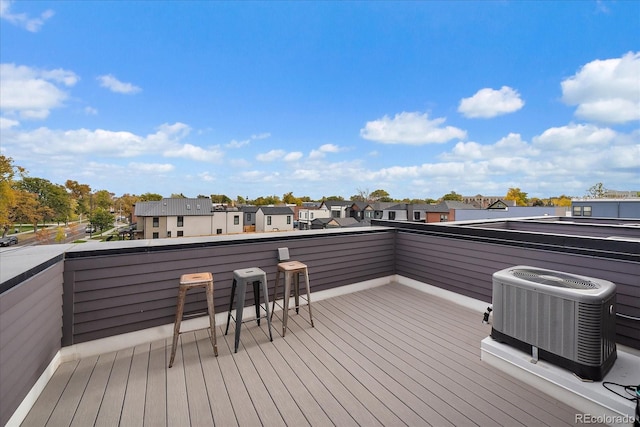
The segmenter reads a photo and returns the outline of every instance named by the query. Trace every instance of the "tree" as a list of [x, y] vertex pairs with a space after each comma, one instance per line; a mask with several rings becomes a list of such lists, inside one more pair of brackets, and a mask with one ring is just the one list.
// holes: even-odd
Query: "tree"
[[109, 192], [106, 190], [99, 190], [93, 194], [92, 199], [92, 204], [93, 204], [92, 208], [101, 208], [107, 210], [111, 209], [113, 205], [114, 194]]
[[377, 189], [369, 194], [369, 200], [373, 202], [392, 202], [393, 200], [387, 191], [381, 189]]
[[256, 205], [275, 205], [280, 204], [282, 203], [279, 197], [275, 195], [271, 195], [273, 196], [259, 197], [253, 202]]
[[216, 203], [229, 204], [233, 203], [232, 199], [231, 199], [227, 196], [223, 194], [211, 194], [210, 196], [212, 203]]
[[155, 193], [145, 193], [139, 196], [139, 201], [161, 201], [163, 198], [163, 196], [159, 194]]
[[80, 184], [76, 181], [72, 180], [68, 180], [65, 182], [65, 186], [69, 191], [71, 195], [72, 199], [76, 201], [75, 212], [76, 214], [80, 215], [89, 213], [90, 209], [89, 203], [89, 199], [91, 192], [91, 187], [86, 184]]
[[[329, 196], [327, 197], [323, 197], [322, 200], [325, 201], [344, 201], [344, 198], [341, 196]], [[349, 200], [354, 200], [353, 198]]]
[[284, 194], [282, 200], [285, 204], [294, 204], [297, 206], [301, 206], [302, 204], [302, 200], [298, 198], [295, 197], [292, 192], [290, 192]]
[[563, 194], [563, 195], [556, 197], [554, 197], [550, 198], [550, 202], [552, 206], [556, 206], [567, 207], [571, 206], [572, 202], [572, 201], [571, 197], [567, 196]]
[[350, 200], [355, 201], [363, 202], [367, 202], [370, 201], [370, 194], [368, 189], [362, 189], [358, 188], [356, 194], [352, 196], [351, 196]]
[[604, 186], [603, 183], [599, 182], [589, 188], [587, 196], [594, 198], [603, 198], [607, 190]]
[[171, 198], [173, 199], [178, 198], [188, 198], [182, 193], [172, 193], [170, 197]]
[[63, 186], [52, 183], [46, 179], [40, 178], [23, 177], [16, 185], [21, 190], [29, 192], [37, 195], [37, 199], [40, 205], [38, 211], [41, 216], [41, 220], [45, 222], [52, 220], [61, 221], [67, 221], [71, 211], [71, 199], [69, 194]]
[[95, 209], [90, 218], [91, 223], [98, 228], [101, 232], [113, 226], [115, 218], [109, 211], [103, 208], [99, 207], [100, 208]]
[[114, 200], [114, 207], [119, 215], [127, 218], [131, 218], [134, 208], [135, 204], [140, 201], [140, 197], [126, 193], [120, 197]]
[[19, 166], [15, 166], [11, 157], [0, 155], [0, 227], [2, 227], [2, 236], [4, 237], [13, 224], [13, 212], [15, 211], [16, 201], [16, 191], [14, 188], [14, 179], [16, 171], [21, 175], [25, 174], [25, 170]]
[[444, 195], [441, 199], [441, 200], [458, 201], [462, 201], [462, 195], [458, 194], [454, 191], [452, 191], [449, 193]]
[[511, 200], [515, 201], [517, 206], [527, 206], [528, 202], [527, 193], [520, 190], [520, 188], [509, 188], [507, 195], [505, 196], [505, 200]]
[[36, 224], [40, 218], [38, 217], [37, 212], [39, 205], [37, 198], [35, 194], [20, 190], [15, 192], [16, 201], [10, 219], [11, 223], [17, 223]]

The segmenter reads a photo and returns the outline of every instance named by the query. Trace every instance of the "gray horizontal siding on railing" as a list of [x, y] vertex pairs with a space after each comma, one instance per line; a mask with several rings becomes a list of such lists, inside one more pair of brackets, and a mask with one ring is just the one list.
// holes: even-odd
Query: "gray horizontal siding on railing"
[[30, 277], [0, 295], [0, 424], [4, 426], [61, 347], [62, 325], [62, 301], [63, 263], [61, 257], [58, 262]]
[[[65, 261], [65, 328], [63, 340], [64, 346], [174, 322], [179, 275], [192, 272], [211, 271], [214, 276], [214, 302], [217, 312], [226, 311], [229, 303], [233, 269], [260, 267], [267, 273], [271, 289], [276, 275], [277, 247], [289, 247], [291, 258], [306, 263], [309, 269], [312, 292], [377, 278], [394, 274], [394, 234], [392, 230], [302, 236], [293, 238], [273, 236], [248, 241], [244, 240], [213, 241], [195, 246], [175, 244], [149, 251], [142, 248], [121, 253], [117, 250], [85, 254], [75, 253]], [[204, 292], [188, 292], [185, 308], [185, 315], [206, 309]], [[248, 294], [247, 305], [253, 300]]]
[[[475, 241], [459, 236], [441, 236], [407, 230], [398, 232], [396, 244], [396, 269], [398, 274], [461, 294], [482, 300], [490, 304], [492, 295], [492, 274], [501, 269], [517, 265], [528, 265], [608, 280], [616, 284], [618, 313], [640, 318], [640, 263], [627, 260], [617, 260], [613, 257], [602, 257], [574, 253], [568, 248], [553, 249], [551, 245], [545, 250], [541, 246], [527, 247], [525, 235], [517, 245], [496, 238], [491, 241]], [[640, 322], [620, 317], [617, 320], [617, 341], [622, 344], [640, 348]]]

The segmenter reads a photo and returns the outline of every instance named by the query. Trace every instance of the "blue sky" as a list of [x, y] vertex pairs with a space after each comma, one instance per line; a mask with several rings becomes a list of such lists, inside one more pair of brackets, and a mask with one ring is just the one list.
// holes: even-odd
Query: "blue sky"
[[213, 194], [253, 198], [288, 193], [315, 198], [337, 195], [347, 198], [361, 191], [384, 189], [394, 198], [437, 198], [452, 191], [465, 195], [505, 195], [509, 187], [518, 187], [531, 197], [582, 196], [598, 181], [613, 190], [640, 190], [640, 1], [315, 2], [192, 2], [0, 1], [0, 151], [34, 175], [62, 185], [68, 178], [114, 194], [182, 193], [189, 197]]

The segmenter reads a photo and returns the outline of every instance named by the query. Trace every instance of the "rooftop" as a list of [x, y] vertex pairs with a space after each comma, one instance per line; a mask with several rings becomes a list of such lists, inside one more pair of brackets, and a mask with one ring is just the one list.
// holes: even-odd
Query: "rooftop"
[[[577, 414], [622, 414], [628, 407], [588, 403], [584, 384], [563, 369], [555, 386], [530, 369], [530, 357], [486, 344], [491, 327], [481, 323], [482, 314], [491, 300], [492, 273], [508, 266], [524, 264], [610, 280], [617, 285], [617, 338], [620, 356], [607, 379], [639, 384], [638, 370], [627, 370], [629, 358], [640, 350], [638, 282], [640, 275], [640, 226], [602, 221], [591, 228], [559, 218], [453, 224], [413, 224], [378, 220], [373, 227], [208, 237], [10, 248], [0, 249], [0, 394], [0, 424], [49, 425], [121, 424], [184, 425], [238, 424], [383, 425], [573, 425]], [[224, 333], [233, 269], [255, 266], [264, 269], [271, 284], [275, 278], [277, 247], [288, 246], [292, 257], [310, 266], [315, 329], [310, 327], [304, 315], [289, 317], [290, 329], [284, 338], [279, 335], [281, 322], [274, 317], [274, 342], [267, 341], [265, 324], [245, 323], [238, 353], [233, 355]], [[172, 369], [166, 368], [175, 311], [177, 278], [185, 272], [214, 272], [219, 358], [214, 358], [201, 317], [185, 321], [180, 349]], [[197, 314], [206, 306], [204, 296], [196, 294], [187, 299], [186, 314]], [[536, 367], [553, 372], [542, 360]], [[617, 239], [604, 238], [602, 233], [616, 233]], [[594, 388], [602, 392], [602, 383], [593, 383]]]

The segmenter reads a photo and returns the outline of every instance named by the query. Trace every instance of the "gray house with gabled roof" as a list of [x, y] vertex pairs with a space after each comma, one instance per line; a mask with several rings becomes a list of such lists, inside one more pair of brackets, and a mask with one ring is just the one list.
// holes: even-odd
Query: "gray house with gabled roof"
[[135, 235], [135, 239], [149, 239], [202, 236], [221, 234], [243, 233], [242, 214], [235, 208], [230, 208], [225, 205], [213, 204], [209, 198], [166, 198], [159, 201], [138, 202], [135, 206], [134, 213], [137, 223]]
[[259, 206], [256, 212], [256, 232], [275, 231], [292, 231], [294, 228], [293, 224], [294, 212], [290, 207], [284, 206], [277, 206], [273, 207], [265, 206]]

